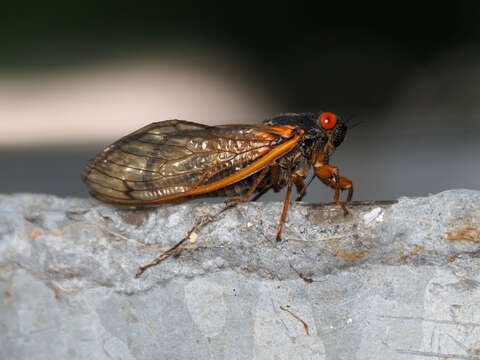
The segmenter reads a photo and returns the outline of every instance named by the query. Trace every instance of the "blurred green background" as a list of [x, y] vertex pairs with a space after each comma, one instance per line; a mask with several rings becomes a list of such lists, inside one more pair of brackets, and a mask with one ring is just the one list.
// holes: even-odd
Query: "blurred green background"
[[[326, 110], [361, 121], [361, 125], [352, 130], [331, 162], [356, 183], [355, 199], [387, 199], [405, 195], [424, 195], [450, 188], [479, 188], [480, 80], [480, 2], [460, 1], [442, 5], [436, 2], [367, 3], [274, 1], [270, 2], [92, 2], [15, 2], [0, 3], [0, 136], [1, 192], [44, 192], [67, 196], [88, 196], [78, 176], [88, 160], [115, 139], [148, 123], [175, 117], [212, 124], [235, 122], [253, 123], [278, 113]], [[310, 189], [306, 201], [331, 200], [331, 192], [318, 184]], [[272, 195], [269, 199], [280, 199], [283, 195]]]

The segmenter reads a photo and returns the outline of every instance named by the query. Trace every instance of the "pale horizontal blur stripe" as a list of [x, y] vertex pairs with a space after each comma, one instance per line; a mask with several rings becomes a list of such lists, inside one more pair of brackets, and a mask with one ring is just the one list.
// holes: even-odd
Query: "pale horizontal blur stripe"
[[3, 75], [0, 79], [0, 146], [60, 145], [110, 142], [151, 122], [177, 118], [209, 124], [244, 122], [253, 123], [273, 114], [274, 107], [258, 84], [254, 84], [248, 77], [236, 72], [229, 73], [211, 68], [188, 66], [171, 62], [156, 63], [141, 62], [119, 65], [105, 65], [76, 72], [17, 77]]

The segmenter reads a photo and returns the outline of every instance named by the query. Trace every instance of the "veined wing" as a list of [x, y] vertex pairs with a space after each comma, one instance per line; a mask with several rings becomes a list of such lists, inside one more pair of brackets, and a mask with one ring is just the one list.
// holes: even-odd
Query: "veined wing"
[[172, 201], [184, 197], [206, 194], [239, 181], [257, 172], [279, 157], [291, 150], [303, 134], [303, 130], [290, 126], [232, 125], [222, 126], [209, 126], [181, 120], [170, 120], [151, 124], [124, 137], [109, 146], [105, 150], [89, 163], [82, 177], [91, 195], [103, 201], [115, 204], [140, 205]]

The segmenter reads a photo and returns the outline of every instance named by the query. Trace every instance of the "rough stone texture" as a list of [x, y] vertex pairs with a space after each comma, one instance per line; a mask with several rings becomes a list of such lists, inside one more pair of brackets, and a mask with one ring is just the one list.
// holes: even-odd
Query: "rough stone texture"
[[395, 203], [355, 203], [349, 206], [352, 214], [346, 218], [336, 206], [298, 203], [291, 207], [282, 242], [276, 244], [274, 237], [281, 208], [281, 203], [251, 203], [239, 205], [201, 231], [196, 242], [189, 244], [179, 257], [172, 257], [150, 269], [139, 279], [133, 278], [138, 266], [147, 262], [183, 237], [197, 219], [220, 210], [224, 204], [190, 203], [136, 211], [106, 207], [90, 200], [26, 194], [0, 196], [0, 359], [426, 359], [431, 358], [480, 359], [480, 191], [453, 190], [423, 198], [401, 198]]

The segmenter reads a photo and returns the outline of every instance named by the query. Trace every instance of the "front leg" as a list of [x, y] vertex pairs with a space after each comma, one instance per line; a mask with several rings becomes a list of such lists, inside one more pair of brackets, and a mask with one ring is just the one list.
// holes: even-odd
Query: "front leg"
[[348, 215], [348, 211], [344, 204], [339, 199], [340, 195], [340, 191], [348, 190], [347, 203], [351, 201], [353, 194], [353, 183], [348, 179], [339, 175], [338, 167], [330, 165], [321, 165], [315, 168], [315, 173], [318, 178], [326, 185], [334, 189], [335, 190], [334, 201], [337, 204], [343, 209], [345, 215]]

